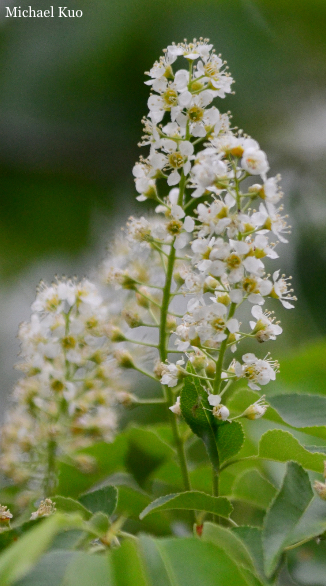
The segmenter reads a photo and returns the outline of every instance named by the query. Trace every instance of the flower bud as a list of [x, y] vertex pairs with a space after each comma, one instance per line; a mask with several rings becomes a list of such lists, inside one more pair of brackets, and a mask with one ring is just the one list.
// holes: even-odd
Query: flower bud
[[97, 467], [97, 463], [96, 459], [91, 456], [87, 454], [78, 454], [73, 457], [73, 459], [74, 463], [79, 470], [85, 474], [92, 474], [96, 472]]
[[316, 491], [318, 495], [321, 499], [326, 500], [326, 484], [318, 481], [315, 481], [313, 486]]
[[169, 332], [174, 332], [177, 326], [177, 321], [175, 317], [176, 316], [168, 315], [167, 314], [166, 325], [166, 330]]
[[121, 391], [116, 393], [116, 398], [119, 404], [123, 405], [124, 407], [128, 407], [132, 405], [137, 403], [137, 399], [133, 394], [123, 391]]
[[135, 363], [134, 365], [133, 359], [131, 355], [128, 351], [124, 350], [117, 350], [115, 353], [115, 357], [118, 363], [118, 365], [122, 368], [131, 369], [135, 368]]
[[263, 396], [257, 401], [253, 404], [248, 407], [244, 412], [242, 416], [247, 418], [250, 420], [254, 420], [262, 417], [265, 413], [268, 407], [268, 404], [264, 402], [264, 397], [266, 396]]
[[136, 300], [138, 305], [146, 309], [150, 308], [150, 300], [146, 297], [149, 297], [149, 292], [147, 288], [143, 286], [141, 287], [140, 287], [136, 293]]
[[214, 361], [212, 360], [208, 360], [208, 363], [205, 370], [207, 375], [209, 378], [213, 378], [215, 375], [216, 369], [216, 365]]
[[213, 293], [219, 285], [219, 283], [214, 277], [208, 276], [205, 280], [203, 289], [204, 293], [209, 292]]
[[185, 282], [185, 280], [181, 275], [179, 271], [180, 270], [175, 270], [173, 274], [173, 276], [174, 280], [177, 285], [177, 286], [181, 287]]
[[110, 338], [112, 342], [120, 342], [125, 341], [126, 338], [120, 328], [115, 326], [110, 325], [105, 329], [107, 329], [109, 338]]
[[213, 407], [213, 416], [219, 420], [222, 421], [224, 421], [228, 419], [229, 415], [230, 414], [228, 408], [225, 406], [220, 404]]
[[136, 311], [126, 310], [122, 311], [122, 316], [125, 320], [127, 324], [130, 328], [134, 328], [138, 327], [142, 325], [142, 321], [139, 315]]

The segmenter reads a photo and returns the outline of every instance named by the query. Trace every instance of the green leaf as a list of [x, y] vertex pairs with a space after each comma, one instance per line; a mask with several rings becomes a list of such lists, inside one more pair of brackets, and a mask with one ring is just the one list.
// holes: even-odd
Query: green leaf
[[150, 586], [150, 585], [138, 545], [137, 541], [131, 540], [127, 540], [122, 543], [121, 547], [113, 551], [112, 552], [110, 558], [112, 566], [114, 579], [113, 584], [116, 586]]
[[320, 473], [323, 471], [323, 463], [325, 458], [325, 454], [317, 453], [312, 453], [305, 449], [293, 435], [286, 431], [280, 430], [268, 430], [261, 438], [259, 445], [259, 457], [280, 462], [285, 462], [292, 460], [300, 464], [305, 468]]
[[110, 522], [108, 516], [101, 512], [96, 512], [88, 522], [84, 524], [85, 529], [96, 535], [96, 536], [102, 538], [108, 531], [110, 526]]
[[236, 478], [236, 480], [232, 488], [232, 497], [254, 505], [260, 508], [265, 509], [269, 506], [270, 502], [275, 495], [276, 491], [275, 487], [261, 475], [259, 471], [255, 469], [246, 470]]
[[264, 564], [266, 575], [271, 577], [277, 568], [290, 535], [307, 507], [313, 496], [308, 474], [303, 469], [301, 466], [294, 462], [288, 463], [286, 472], [282, 486], [266, 515], [264, 522], [263, 533], [263, 546], [265, 563]]
[[262, 544], [262, 531], [259, 527], [242, 526], [232, 528], [232, 532], [236, 534], [244, 543], [250, 554], [255, 563], [255, 565], [260, 576], [263, 579], [264, 583], [266, 579], [264, 569], [264, 560]]
[[90, 555], [84, 552], [68, 551], [59, 550], [48, 553], [44, 556], [27, 576], [14, 585], [17, 586], [84, 586], [113, 586], [110, 577], [110, 569], [108, 557], [104, 555]]
[[79, 452], [78, 455], [84, 455], [89, 456], [94, 459], [95, 465], [94, 470], [87, 474], [77, 467], [69, 463], [65, 462], [60, 463], [58, 494], [70, 497], [77, 497], [81, 494], [86, 492], [94, 485], [115, 472], [126, 469], [124, 462], [128, 446], [127, 438], [125, 433], [120, 433], [112, 443], [107, 443], [101, 442]]
[[[64, 586], [112, 586], [112, 582], [111, 578], [112, 574], [109, 564], [108, 556], [102, 555], [90, 555], [83, 552], [73, 552], [73, 555], [66, 569], [63, 582]], [[43, 586], [47, 586], [46, 582]], [[35, 582], [33, 586], [36, 586]]]
[[224, 527], [209, 522], [205, 522], [203, 527], [202, 538], [205, 541], [213, 543], [221, 548], [232, 558], [237, 562], [238, 566], [241, 566], [255, 573], [255, 568], [251, 557], [248, 550], [238, 536], [230, 530]]
[[[149, 585], [154, 586], [234, 586], [248, 586], [249, 582], [244, 578], [236, 560], [231, 558], [223, 549], [212, 543], [194, 538], [153, 539], [149, 537], [140, 537], [140, 546], [143, 553], [143, 557], [149, 578]], [[123, 586], [132, 586], [132, 582], [122, 582]]]
[[132, 473], [139, 485], [143, 487], [151, 474], [164, 462], [172, 459], [175, 455], [174, 449], [166, 443], [151, 429], [146, 429], [134, 426], [126, 432], [128, 439], [128, 449], [125, 458], [125, 465], [128, 471]]
[[55, 503], [56, 509], [65, 513], [72, 514], [79, 513], [83, 518], [87, 520], [91, 518], [92, 514], [90, 510], [84, 506], [79, 502], [73, 499], [68, 497], [63, 497], [59, 495], [52, 498]]
[[316, 395], [294, 394], [273, 396], [268, 399], [271, 404], [281, 416], [285, 422], [295, 428], [304, 428], [304, 431], [313, 435], [318, 434], [318, 437], [326, 438], [326, 427], [325, 423], [326, 405], [326, 397]]
[[113, 486], [106, 486], [104, 487], [85, 494], [79, 497], [79, 501], [90, 511], [93, 513], [100, 512], [100, 511], [104, 513], [110, 517], [113, 513], [117, 505], [118, 495], [117, 489]]
[[[203, 440], [209, 457], [214, 468], [218, 473], [219, 469], [219, 456], [217, 448], [216, 435], [217, 424], [212, 414], [211, 407], [208, 402], [208, 396], [206, 391], [199, 381], [199, 380], [188, 376], [185, 381], [184, 385], [182, 389], [180, 402], [182, 415], [189, 426], [194, 433]], [[187, 369], [194, 374], [194, 370], [190, 362], [188, 362]]]
[[154, 501], [147, 506], [140, 515], [140, 519], [142, 519], [151, 512], [158, 509], [163, 510], [175, 509], [192, 510], [198, 510], [216, 514], [216, 515], [228, 518], [232, 512], [233, 508], [228, 499], [224, 497], [214, 497], [198, 491], [189, 491], [181, 493], [166, 495], [159, 498]]
[[25, 534], [16, 542], [4, 551], [0, 557], [0, 566], [1, 586], [10, 586], [14, 582], [25, 575], [33, 566], [40, 556], [44, 553], [51, 543], [56, 534], [63, 530], [70, 528], [81, 528], [82, 524], [82, 519], [78, 516], [67, 516], [57, 513], [44, 520]]
[[233, 457], [237, 455], [241, 448], [244, 442], [244, 434], [242, 426], [240, 422], [233, 421], [231, 422], [226, 422], [217, 426], [217, 446], [220, 462], [220, 464]]

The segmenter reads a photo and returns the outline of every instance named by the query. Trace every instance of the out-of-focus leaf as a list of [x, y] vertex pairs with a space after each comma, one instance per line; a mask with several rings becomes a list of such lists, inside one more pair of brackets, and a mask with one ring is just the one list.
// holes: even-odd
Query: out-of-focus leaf
[[[139, 522], [139, 514], [151, 503], [151, 498], [144, 492], [131, 487], [132, 486], [119, 486], [119, 496], [117, 509], [116, 513], [125, 517], [130, 518]], [[169, 535], [171, 530], [169, 520], [159, 513], [153, 514], [144, 520], [140, 526], [140, 530], [144, 531], [145, 530], [155, 534], [156, 535]]]
[[318, 543], [311, 541], [302, 546], [294, 549], [287, 552], [288, 569], [291, 576], [295, 583], [301, 586], [326, 586], [326, 541], [321, 541]]
[[236, 498], [254, 505], [265, 510], [269, 505], [276, 492], [275, 488], [269, 481], [262, 477], [258, 470], [254, 469], [245, 471], [237, 477], [232, 489], [232, 497]]
[[300, 464], [305, 468], [317, 472], [322, 472], [325, 455], [318, 453], [312, 453], [305, 449], [289, 432], [281, 430], [268, 430], [261, 438], [259, 445], [259, 457], [280, 462], [286, 462], [292, 460]]
[[214, 497], [198, 491], [190, 491], [182, 493], [166, 495], [157, 499], [148, 505], [140, 515], [140, 519], [142, 519], [151, 512], [158, 509], [163, 510], [175, 509], [194, 510], [204, 511], [228, 518], [232, 512], [233, 508], [228, 499], [224, 497]]
[[279, 394], [285, 387], [287, 391], [291, 390], [295, 393], [307, 393], [325, 395], [326, 391], [324, 382], [326, 378], [326, 364], [325, 360], [326, 350], [326, 343], [322, 341], [310, 345], [301, 351], [296, 351], [294, 356], [286, 358], [282, 361], [282, 365], [281, 372], [274, 387], [276, 389], [275, 394]]
[[119, 549], [112, 551], [110, 558], [112, 570], [114, 586], [152, 586], [148, 579], [143, 560], [137, 543], [133, 540], [126, 540]]
[[25, 534], [16, 542], [3, 552], [0, 557], [0, 566], [1, 586], [8, 586], [24, 576], [33, 566], [39, 558], [46, 550], [57, 533], [68, 528], [82, 528], [82, 521], [80, 516], [67, 516], [57, 513], [46, 519], [33, 528]]
[[88, 530], [92, 533], [101, 538], [107, 533], [110, 525], [109, 519], [107, 515], [101, 512], [96, 512], [91, 518], [88, 522], [84, 524], [86, 530]]
[[154, 470], [160, 466], [165, 461], [174, 457], [175, 455], [174, 449], [162, 440], [152, 429], [148, 429], [137, 427], [132, 427], [127, 431], [128, 443], [128, 448], [125, 459], [126, 469], [132, 473], [134, 477], [140, 486], [144, 486], [148, 478]]
[[244, 526], [240, 526], [232, 529], [232, 530], [244, 543], [246, 547], [250, 553], [253, 560], [261, 578], [262, 578], [264, 582], [267, 581], [265, 576], [264, 567], [264, 560], [262, 542], [262, 530], [257, 527]]
[[48, 553], [44, 556], [27, 576], [14, 585], [17, 586], [108, 586], [112, 586], [111, 574], [108, 557], [105, 555], [90, 555], [84, 552], [68, 551], [59, 550]]
[[60, 464], [58, 493], [63, 496], [76, 497], [90, 489], [94, 485], [115, 472], [124, 470], [125, 466], [124, 462], [128, 444], [127, 438], [125, 433], [120, 433], [111, 444], [102, 442], [94, 445], [78, 453], [80, 455], [85, 455], [94, 459], [95, 464], [93, 472], [86, 473], [76, 466], [63, 462]]
[[[246, 586], [250, 584], [243, 576], [235, 559], [231, 559], [224, 550], [214, 544], [194, 538], [178, 539], [153, 539], [149, 537], [141, 537], [140, 541], [144, 562], [150, 579], [145, 586], [228, 586], [233, 585]], [[120, 586], [133, 586], [128, 582], [122, 582]]]
[[288, 463], [286, 472], [282, 486], [266, 515], [264, 523], [263, 532], [264, 567], [267, 576], [271, 577], [277, 568], [281, 558], [283, 551], [287, 544], [290, 536], [310, 502], [313, 496], [308, 474], [302, 467], [295, 462]]
[[110, 517], [115, 510], [117, 503], [118, 497], [118, 493], [117, 489], [113, 486], [107, 486], [96, 490], [95, 490], [79, 497], [79, 501], [90, 511], [93, 513], [100, 512], [104, 513]]
[[287, 540], [287, 545], [298, 543], [304, 540], [308, 540], [321, 535], [326, 531], [326, 502], [318, 496], [315, 496], [307, 508], [289, 536]]
[[65, 513], [74, 514], [79, 513], [83, 518], [87, 520], [91, 518], [92, 512], [80, 503], [74, 499], [67, 497], [63, 497], [59, 495], [52, 498], [55, 503], [57, 510]]
[[303, 428], [306, 432], [326, 439], [326, 396], [298, 394], [294, 394], [279, 395], [270, 397], [269, 401], [285, 422], [295, 428]]

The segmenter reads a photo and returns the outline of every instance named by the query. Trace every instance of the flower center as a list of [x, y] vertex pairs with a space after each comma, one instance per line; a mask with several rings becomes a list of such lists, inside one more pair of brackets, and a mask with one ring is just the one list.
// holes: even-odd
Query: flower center
[[198, 106], [192, 106], [188, 111], [188, 117], [189, 117], [191, 121], [196, 122], [200, 121], [203, 117], [204, 113], [204, 109], [203, 109]]
[[183, 166], [184, 162], [184, 159], [180, 152], [173, 152], [175, 153], [171, 153], [168, 158], [171, 166], [172, 167], [177, 169]]
[[235, 254], [231, 254], [226, 260], [228, 268], [231, 270], [239, 268], [241, 264], [241, 260], [239, 256]]
[[173, 106], [176, 106], [178, 102], [178, 95], [176, 91], [172, 89], [167, 89], [163, 96], [164, 101], [168, 109]]

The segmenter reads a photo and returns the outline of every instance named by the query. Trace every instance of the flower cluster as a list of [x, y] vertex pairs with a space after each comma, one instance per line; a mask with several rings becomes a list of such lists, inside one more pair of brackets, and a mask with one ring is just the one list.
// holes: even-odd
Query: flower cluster
[[43, 479], [47, 474], [47, 467], [52, 465], [51, 455], [72, 455], [76, 449], [86, 446], [97, 440], [111, 441], [116, 427], [116, 415], [113, 407], [116, 402], [119, 389], [117, 371], [106, 332], [107, 310], [95, 285], [87, 280], [80, 282], [61, 280], [49, 286], [41, 282], [34, 304], [30, 322], [21, 324], [19, 332], [22, 360], [17, 367], [25, 373], [14, 389], [14, 404], [1, 431], [1, 469], [18, 483], [26, 483], [31, 479]]
[[[240, 378], [246, 379], [250, 388], [256, 390], [275, 378], [279, 365], [268, 357], [260, 358], [251, 353], [225, 364], [228, 349], [235, 353], [241, 340], [251, 338], [261, 343], [276, 339], [283, 331], [271, 312], [262, 307], [268, 299], [278, 300], [286, 309], [292, 308], [293, 293], [289, 280], [276, 269], [269, 275], [266, 269], [278, 257], [277, 244], [286, 242], [289, 231], [280, 201], [283, 195], [279, 186], [280, 176], [268, 177], [269, 165], [267, 157], [256, 140], [232, 128], [229, 114], [220, 113], [212, 101], [231, 92], [232, 79], [225, 64], [206, 38], [167, 47], [164, 54], [148, 73], [152, 93], [148, 101], [149, 113], [144, 119], [144, 134], [141, 145], [149, 146], [149, 156], [140, 158], [133, 171], [139, 201], [153, 200], [157, 201], [156, 212], [161, 219], [133, 218], [128, 225], [127, 236], [129, 252], [124, 255], [124, 268], [110, 269], [111, 281], [128, 290], [128, 297], [152, 314], [151, 327], [158, 327], [160, 337], [151, 344], [161, 359], [152, 372], [168, 388], [178, 387], [187, 375], [186, 361], [192, 362], [209, 395], [221, 396], [229, 383]], [[133, 328], [146, 325], [144, 319], [134, 308], [126, 311], [121, 308]], [[239, 321], [238, 309], [246, 302], [255, 321], [250, 321], [247, 328]], [[171, 330], [161, 323], [169, 316], [175, 318], [173, 346], [169, 345]], [[220, 403], [210, 403], [217, 418], [228, 418]], [[123, 342], [124, 334], [115, 332], [116, 342]], [[177, 400], [172, 412], [179, 414], [181, 405]], [[176, 361], [170, 361], [170, 354], [181, 353]], [[135, 267], [139, 259], [145, 278]], [[150, 335], [149, 330], [141, 329], [142, 339]], [[129, 353], [129, 366], [135, 367], [136, 362]], [[257, 405], [257, 417], [263, 411]]]

